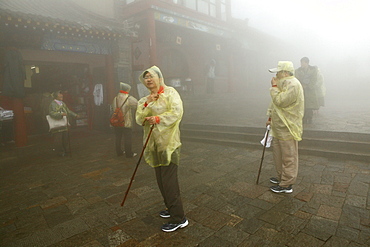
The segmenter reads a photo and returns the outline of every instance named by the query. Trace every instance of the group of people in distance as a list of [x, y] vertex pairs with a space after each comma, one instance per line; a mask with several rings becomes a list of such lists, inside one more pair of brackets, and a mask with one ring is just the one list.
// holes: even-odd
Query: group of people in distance
[[[143, 141], [148, 141], [144, 153], [145, 160], [155, 171], [156, 180], [166, 208], [159, 212], [160, 217], [169, 219], [168, 223], [162, 225], [162, 231], [171, 232], [188, 225], [188, 221], [185, 215], [181, 198], [177, 172], [180, 161], [180, 149], [181, 145], [179, 125], [183, 115], [183, 105], [179, 93], [172, 87], [166, 86], [161, 70], [156, 66], [152, 66], [139, 75], [139, 79], [151, 93], [138, 101], [129, 94], [131, 87], [125, 83], [120, 83], [120, 90], [113, 102], [113, 107], [120, 105], [125, 115], [125, 127], [115, 127], [116, 143], [116, 152], [119, 157], [124, 154], [129, 158], [135, 156], [131, 148], [131, 130], [134, 118], [137, 124], [142, 125], [144, 130]], [[312, 120], [311, 110], [317, 109], [317, 102], [315, 106], [307, 101], [314, 93], [319, 101], [317, 90], [315, 87], [319, 85], [318, 78], [323, 78], [316, 67], [310, 66], [307, 58], [301, 58], [302, 67], [295, 71], [293, 63], [289, 61], [278, 61], [278, 67], [268, 70], [272, 73], [276, 73], [276, 77], [272, 77], [270, 91], [271, 101], [268, 111], [268, 118], [266, 125], [271, 125], [271, 135], [273, 139], [273, 157], [276, 167], [277, 176], [271, 178], [270, 182], [274, 184], [270, 189], [276, 193], [292, 193], [298, 174], [298, 141], [302, 140], [303, 126], [303, 120], [306, 116], [308, 122]], [[60, 98], [55, 98], [55, 103], [50, 104], [50, 111], [54, 112], [52, 116], [59, 118], [64, 114], [77, 115], [62, 105]], [[121, 151], [121, 144], [122, 134], [125, 140], [125, 150]], [[132, 116], [131, 109], [136, 109], [135, 117]]]

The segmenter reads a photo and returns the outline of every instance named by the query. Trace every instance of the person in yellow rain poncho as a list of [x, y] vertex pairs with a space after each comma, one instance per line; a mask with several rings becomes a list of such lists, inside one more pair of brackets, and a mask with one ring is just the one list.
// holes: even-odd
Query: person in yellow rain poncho
[[302, 87], [300, 83], [294, 76], [294, 67], [292, 62], [288, 61], [279, 61], [277, 68], [268, 70], [272, 73], [276, 73], [276, 77], [272, 78], [271, 83], [272, 87], [270, 88], [271, 102], [268, 112], [269, 118], [266, 124], [271, 126], [271, 135], [274, 137], [273, 142], [273, 155], [277, 173], [277, 177], [270, 178], [270, 182], [277, 184], [269, 189], [276, 193], [293, 193], [292, 185], [295, 184], [298, 173], [298, 141], [302, 140], [302, 136], [303, 130], [302, 125], [302, 121], [304, 113], [304, 96]]
[[162, 226], [162, 230], [166, 232], [171, 232], [188, 225], [188, 221], [185, 216], [181, 199], [177, 173], [180, 156], [180, 145], [181, 147], [179, 125], [183, 115], [183, 108], [182, 101], [179, 94], [174, 88], [166, 86], [161, 71], [156, 65], [144, 71], [139, 77], [139, 80], [149, 89], [150, 93], [148, 96], [144, 97], [139, 100], [136, 114], [136, 122], [144, 127], [144, 143], [146, 142], [152, 125], [154, 125], [151, 135], [144, 153], [144, 157], [146, 161], [150, 166], [154, 167], [158, 186], [163, 197], [166, 208], [158, 214], [163, 218], [170, 218], [170, 221]]

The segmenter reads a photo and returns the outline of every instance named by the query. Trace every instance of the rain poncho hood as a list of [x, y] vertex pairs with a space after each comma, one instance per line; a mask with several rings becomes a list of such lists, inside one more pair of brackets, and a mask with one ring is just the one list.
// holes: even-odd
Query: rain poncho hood
[[[146, 117], [155, 116], [159, 117], [160, 122], [154, 126], [153, 130], [144, 153], [144, 158], [149, 165], [153, 167], [164, 166], [168, 166], [171, 162], [175, 164], [179, 164], [179, 160], [180, 152], [179, 147], [181, 146], [179, 125], [183, 115], [183, 107], [181, 98], [177, 91], [173, 88], [165, 85], [163, 76], [159, 68], [154, 66], [144, 71], [139, 77], [139, 79], [145, 86], [145, 82], [143, 77], [147, 70], [151, 74], [157, 74], [159, 78], [155, 78], [157, 84], [159, 96], [157, 100], [146, 104], [147, 96], [140, 99], [138, 103], [138, 107], [136, 113], [136, 122], [141, 125], [142, 125]], [[151, 126], [146, 121], [144, 124], [144, 134], [143, 138], [144, 144], [147, 139]]]
[[161, 70], [156, 66], [152, 66], [143, 72], [139, 77], [139, 79], [144, 85], [145, 87], [144, 76], [148, 71], [151, 75], [156, 74], [157, 74], [159, 78], [159, 83], [157, 84], [158, 90], [159, 90], [161, 86], [163, 87], [167, 86], [164, 83], [164, 79]]
[[294, 76], [289, 76], [291, 77], [286, 77], [279, 80], [276, 87], [271, 87], [270, 90], [271, 99], [272, 99], [268, 112], [268, 115], [270, 115], [272, 120], [271, 125], [271, 134], [272, 136], [281, 140], [288, 140], [293, 139], [298, 141], [302, 140], [303, 127], [302, 126], [302, 120], [304, 113], [304, 98], [303, 91], [302, 87], [300, 83]]

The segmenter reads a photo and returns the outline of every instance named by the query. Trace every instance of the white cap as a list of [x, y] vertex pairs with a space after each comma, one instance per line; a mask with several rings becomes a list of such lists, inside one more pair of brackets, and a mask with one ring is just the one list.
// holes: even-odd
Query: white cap
[[279, 61], [278, 64], [277, 68], [269, 69], [269, 72], [274, 73], [276, 73], [282, 71], [286, 71], [294, 73], [295, 70], [294, 69], [293, 63], [290, 61]]

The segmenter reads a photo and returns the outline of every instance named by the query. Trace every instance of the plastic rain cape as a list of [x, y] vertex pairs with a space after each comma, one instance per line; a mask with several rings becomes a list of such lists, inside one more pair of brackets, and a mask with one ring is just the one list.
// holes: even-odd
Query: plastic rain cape
[[[159, 98], [155, 101], [149, 103], [146, 107], [144, 106], [147, 99], [146, 96], [140, 99], [138, 103], [138, 107], [136, 113], [136, 120], [137, 124], [142, 125], [146, 117], [153, 116], [158, 116], [160, 119], [160, 123], [155, 125], [144, 153], [145, 160], [151, 167], [168, 166], [171, 162], [178, 165], [179, 163], [180, 151], [179, 147], [181, 146], [179, 125], [183, 115], [183, 108], [182, 101], [179, 94], [174, 88], [166, 86], [164, 83], [164, 79], [159, 68], [154, 66], [144, 71], [139, 77], [139, 79], [145, 86], [143, 75], [147, 71], [151, 74], [157, 74], [159, 78], [156, 79], [157, 88], [163, 87], [163, 92], [159, 94]], [[146, 122], [144, 126], [144, 132], [143, 141], [145, 142], [150, 131], [150, 125]]]
[[268, 115], [270, 115], [272, 120], [271, 127], [271, 134], [272, 136], [281, 140], [288, 140], [293, 139], [298, 141], [302, 140], [303, 127], [302, 126], [302, 120], [304, 113], [304, 99], [303, 90], [301, 85], [299, 81], [293, 76], [281, 79], [277, 84], [278, 88], [270, 88], [271, 101], [270, 106], [268, 110]]

